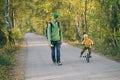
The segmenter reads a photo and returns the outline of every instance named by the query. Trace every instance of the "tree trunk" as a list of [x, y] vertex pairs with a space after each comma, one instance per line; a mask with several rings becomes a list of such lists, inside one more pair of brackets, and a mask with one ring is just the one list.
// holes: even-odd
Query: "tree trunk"
[[12, 11], [12, 26], [13, 28], [15, 23], [14, 22], [14, 11]]
[[117, 42], [116, 38], [114, 34], [112, 34], [112, 43], [113, 41], [112, 45], [113, 43], [113, 48], [116, 48], [117, 46]]
[[76, 35], [77, 40], [80, 40], [81, 36], [80, 38], [80, 32], [78, 22], [76, 18], [75, 17], [74, 22], [75, 27]]
[[6, 0], [6, 4], [5, 15], [5, 19], [6, 25], [8, 29], [9, 32], [11, 30], [11, 26], [8, 16], [8, 0]]
[[85, 18], [85, 27], [86, 29], [85, 28], [87, 34], [88, 32], [88, 28], [86, 16], [87, 16], [87, 0], [85, 2], [85, 10], [84, 14]]

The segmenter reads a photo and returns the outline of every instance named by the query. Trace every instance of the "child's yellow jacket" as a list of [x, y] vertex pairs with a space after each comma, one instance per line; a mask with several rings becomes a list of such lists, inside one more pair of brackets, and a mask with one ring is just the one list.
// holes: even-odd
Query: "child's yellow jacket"
[[90, 47], [91, 49], [91, 44], [93, 44], [93, 41], [92, 40], [88, 38], [89, 39], [84, 39], [84, 42], [83, 40], [81, 44], [85, 44], [86, 47]]

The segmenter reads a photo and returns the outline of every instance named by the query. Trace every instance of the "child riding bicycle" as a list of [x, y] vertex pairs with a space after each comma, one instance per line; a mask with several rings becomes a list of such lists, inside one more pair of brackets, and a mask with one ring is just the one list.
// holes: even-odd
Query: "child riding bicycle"
[[80, 57], [82, 57], [82, 56], [84, 52], [84, 51], [88, 49], [88, 51], [91, 58], [91, 46], [93, 43], [93, 41], [87, 36], [89, 35], [85, 35], [84, 38], [84, 40], [80, 43], [85, 45], [83, 49], [80, 54]]

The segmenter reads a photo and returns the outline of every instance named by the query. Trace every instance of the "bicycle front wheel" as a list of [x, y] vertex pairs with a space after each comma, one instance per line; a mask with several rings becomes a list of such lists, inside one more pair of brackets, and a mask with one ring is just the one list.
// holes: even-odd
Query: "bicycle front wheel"
[[90, 58], [88, 53], [86, 56], [86, 60], [88, 64], [90, 60], [88, 59]]

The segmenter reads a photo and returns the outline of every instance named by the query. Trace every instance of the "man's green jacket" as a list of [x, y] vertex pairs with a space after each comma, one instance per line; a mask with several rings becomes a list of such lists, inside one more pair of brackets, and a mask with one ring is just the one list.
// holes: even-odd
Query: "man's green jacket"
[[[48, 24], [48, 34], [47, 34], [48, 35], [48, 40], [50, 43], [51, 41], [59, 41], [59, 40], [62, 41], [63, 38], [63, 36], [62, 36], [62, 32], [59, 25], [58, 25], [58, 22], [52, 21], [51, 24], [50, 23]], [[51, 25], [52, 24], [52, 25]]]

